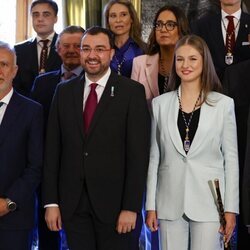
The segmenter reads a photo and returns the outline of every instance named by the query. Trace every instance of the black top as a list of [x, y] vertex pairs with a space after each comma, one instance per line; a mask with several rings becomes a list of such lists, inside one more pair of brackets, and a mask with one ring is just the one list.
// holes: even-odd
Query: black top
[[[199, 120], [200, 114], [200, 109], [199, 107], [196, 111], [195, 109], [191, 122], [190, 121], [189, 131], [189, 135], [190, 145], [191, 145], [197, 129], [198, 127]], [[186, 135], [186, 127], [182, 114], [181, 110], [179, 109], [178, 121], [177, 122], [178, 127], [179, 131], [182, 141], [183, 142], [184, 142]], [[190, 116], [192, 112], [188, 113], [183, 112], [185, 116], [187, 123], [188, 123]]]
[[159, 93], [160, 95], [164, 93], [165, 93], [164, 90], [165, 77], [163, 75], [159, 74], [158, 75], [158, 83]]

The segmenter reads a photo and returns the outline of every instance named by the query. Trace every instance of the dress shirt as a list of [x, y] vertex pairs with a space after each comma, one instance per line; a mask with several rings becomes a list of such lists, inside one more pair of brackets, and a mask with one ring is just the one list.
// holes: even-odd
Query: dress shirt
[[38, 57], [38, 66], [40, 66], [40, 56], [43, 45], [43, 43], [39, 41], [47, 39], [49, 40], [47, 47], [48, 45], [48, 56], [50, 52], [50, 48], [55, 32], [54, 32], [51, 34], [46, 38], [44, 38], [44, 39], [38, 36], [37, 36], [36, 40], [37, 38], [37, 51], [38, 55], [37, 53]]
[[124, 61], [121, 66], [121, 75], [131, 78], [132, 66], [134, 57], [144, 54], [144, 52], [143, 51], [133, 39], [129, 38], [125, 44], [120, 48], [119, 48], [115, 46], [115, 54], [112, 59], [110, 65], [111, 69], [116, 72], [118, 72], [118, 63], [121, 63], [124, 59]]
[[[98, 101], [98, 103], [100, 99], [106, 85], [109, 77], [111, 73], [110, 67], [108, 70], [102, 78], [97, 81], [99, 82], [94, 82], [98, 84], [96, 88], [96, 90]], [[90, 84], [95, 83], [89, 79], [85, 72], [85, 83], [84, 90], [83, 105], [83, 109], [84, 109], [87, 98], [90, 92]]]
[[[72, 70], [70, 70], [71, 72], [75, 74], [75, 75], [70, 78], [70, 79], [80, 75], [81, 74], [83, 70], [82, 66], [78, 66], [78, 67]], [[64, 77], [64, 73], [68, 71], [63, 65], [62, 63], [61, 70], [61, 74], [62, 72], [61, 76], [61, 80], [63, 81], [65, 80]]]
[[13, 88], [11, 88], [10, 92], [0, 100], [0, 102], [3, 102], [3, 104], [0, 108], [0, 126], [1, 124], [1, 123], [3, 119], [3, 117], [5, 113], [7, 106], [8, 105], [11, 98], [13, 94]]
[[[221, 10], [221, 15], [222, 19], [221, 24], [222, 32], [225, 45], [226, 43], [226, 31], [228, 24], [229, 20], [225, 17], [229, 15], [225, 11]], [[236, 27], [235, 32], [235, 41], [237, 38], [238, 33], [240, 24], [241, 11], [242, 12], [240, 8], [238, 11], [232, 14], [230, 14], [230, 16], [234, 16], [234, 27]], [[224, 28], [226, 27], [226, 29]], [[225, 27], [224, 26], [225, 24]]]

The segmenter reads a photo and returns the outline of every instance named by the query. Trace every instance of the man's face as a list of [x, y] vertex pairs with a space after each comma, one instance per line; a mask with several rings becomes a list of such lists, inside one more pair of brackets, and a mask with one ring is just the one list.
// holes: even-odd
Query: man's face
[[75, 69], [77, 67], [81, 64], [80, 57], [80, 48], [81, 40], [83, 33], [78, 32], [80, 33], [74, 33], [72, 34], [68, 33], [64, 33], [61, 37], [59, 43], [57, 47], [57, 51], [63, 62], [65, 68], [70, 71], [71, 70]]
[[56, 16], [54, 11], [49, 4], [43, 3], [42, 3], [34, 6], [31, 11], [33, 28], [40, 37], [45, 38], [52, 33], [53, 33], [54, 29], [54, 26], [57, 21], [57, 16]]
[[1, 48], [0, 51], [0, 96], [1, 98], [5, 96], [11, 90], [12, 86], [12, 82], [17, 72], [17, 67], [15, 63], [15, 58], [13, 54], [9, 51], [7, 49]]
[[231, 8], [240, 9], [241, 4], [241, 0], [220, 0], [222, 9], [227, 8]]
[[98, 33], [100, 34], [94, 35], [87, 34], [82, 38], [81, 49], [81, 62], [82, 66], [90, 79], [95, 80], [93, 79], [97, 80], [101, 78], [107, 71], [109, 67], [110, 63], [111, 60], [114, 54], [114, 49], [111, 49], [108, 36], [107, 35], [103, 33]]

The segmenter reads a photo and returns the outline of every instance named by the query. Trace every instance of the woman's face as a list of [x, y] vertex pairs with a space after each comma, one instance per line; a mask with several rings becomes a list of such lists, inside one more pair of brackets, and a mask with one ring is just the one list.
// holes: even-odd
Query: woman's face
[[157, 26], [158, 26], [155, 30], [156, 41], [159, 45], [160, 46], [175, 46], [175, 45], [179, 39], [179, 34], [177, 22], [175, 15], [170, 11], [168, 10], [164, 10], [166, 11], [161, 12], [156, 21]]
[[181, 78], [182, 83], [185, 82], [196, 82], [200, 83], [201, 81], [201, 76], [203, 68], [203, 59], [201, 55], [198, 50], [193, 47], [189, 45], [183, 45], [176, 50], [175, 58], [176, 70], [177, 75]]
[[109, 22], [110, 30], [116, 35], [129, 35], [132, 23], [133, 22], [128, 9], [125, 5], [117, 3], [116, 3], [114, 4], [113, 4], [109, 11], [108, 24]]

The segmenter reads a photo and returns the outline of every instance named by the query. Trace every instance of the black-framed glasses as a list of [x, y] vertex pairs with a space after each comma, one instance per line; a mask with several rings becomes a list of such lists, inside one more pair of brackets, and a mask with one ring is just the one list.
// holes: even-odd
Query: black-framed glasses
[[104, 54], [106, 51], [110, 51], [112, 49], [107, 49], [100, 47], [94, 48], [86, 47], [82, 47], [81, 49], [82, 53], [86, 54], [86, 55], [90, 54], [92, 50], [97, 54], [100, 55]]
[[161, 21], [157, 21], [154, 26], [155, 30], [160, 31], [164, 28], [162, 27], [165, 26], [166, 30], [171, 31], [173, 31], [174, 30], [177, 25], [178, 27], [178, 23], [174, 21], [169, 21], [165, 22], [165, 23]]

